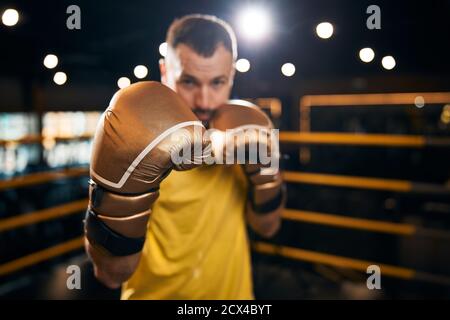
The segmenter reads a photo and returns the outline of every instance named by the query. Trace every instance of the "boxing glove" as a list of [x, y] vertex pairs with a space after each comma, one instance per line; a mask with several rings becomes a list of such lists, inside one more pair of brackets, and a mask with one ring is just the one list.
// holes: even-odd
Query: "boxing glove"
[[238, 163], [242, 165], [249, 182], [249, 198], [254, 212], [260, 214], [269, 213], [276, 209], [283, 203], [285, 195], [284, 187], [279, 168], [279, 147], [278, 130], [274, 130], [273, 124], [266, 114], [253, 104], [242, 100], [232, 100], [227, 104], [222, 106], [217, 109], [209, 123], [211, 130], [210, 135], [216, 161], [222, 161], [226, 164]]
[[143, 246], [152, 205], [158, 199], [160, 182], [173, 170], [185, 170], [201, 165], [205, 154], [209, 154], [210, 143], [206, 138], [202, 124], [174, 91], [157, 82], [139, 82], [121, 90], [116, 93], [101, 118], [94, 137], [91, 158], [90, 173], [89, 204], [85, 221], [85, 234], [91, 245], [108, 254], [115, 256], [125, 256], [139, 252]]

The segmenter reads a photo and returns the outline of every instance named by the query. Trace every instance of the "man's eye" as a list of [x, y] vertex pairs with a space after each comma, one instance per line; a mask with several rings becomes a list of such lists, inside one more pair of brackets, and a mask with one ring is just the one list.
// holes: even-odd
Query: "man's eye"
[[212, 83], [213, 86], [215, 87], [219, 87], [225, 84], [225, 81], [223, 80], [214, 80]]
[[184, 85], [189, 86], [193, 86], [195, 84], [194, 81], [193, 81], [189, 79], [185, 79], [181, 80], [181, 83]]

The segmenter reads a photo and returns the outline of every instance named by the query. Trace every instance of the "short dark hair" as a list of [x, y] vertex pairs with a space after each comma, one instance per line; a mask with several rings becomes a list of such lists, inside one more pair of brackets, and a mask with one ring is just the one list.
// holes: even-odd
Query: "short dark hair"
[[167, 31], [166, 41], [169, 46], [174, 49], [180, 44], [184, 44], [188, 46], [201, 56], [208, 57], [213, 55], [217, 47], [221, 44], [232, 54], [234, 61], [237, 57], [237, 44], [236, 37], [233, 30], [229, 24], [222, 20], [212, 15], [194, 14], [190, 14], [174, 20]]

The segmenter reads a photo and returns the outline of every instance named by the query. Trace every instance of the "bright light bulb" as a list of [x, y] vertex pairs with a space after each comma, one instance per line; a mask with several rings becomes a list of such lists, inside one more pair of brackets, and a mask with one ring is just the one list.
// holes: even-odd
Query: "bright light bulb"
[[332, 24], [328, 22], [321, 22], [323, 23], [319, 23], [316, 27], [316, 32], [319, 37], [323, 39], [327, 39], [329, 38], [333, 35], [334, 29]]
[[240, 29], [245, 36], [251, 39], [259, 39], [263, 37], [268, 34], [270, 27], [270, 20], [269, 16], [266, 11], [261, 8], [247, 8], [246, 10], [242, 11], [239, 17], [239, 25]]
[[19, 14], [17, 10], [13, 9], [6, 9], [2, 15], [2, 21], [5, 26], [13, 26], [17, 24], [19, 20]]
[[236, 62], [236, 70], [240, 72], [244, 73], [248, 71], [249, 71], [250, 67], [250, 62], [246, 59], [245, 59], [241, 58], [243, 59], [238, 59]]
[[289, 77], [295, 74], [295, 65], [291, 63], [286, 63], [282, 65], [281, 70], [282, 74], [288, 77]]
[[62, 85], [66, 83], [67, 79], [67, 75], [63, 72], [57, 72], [57, 74], [56, 72], [53, 79], [54, 81], [57, 85]]
[[148, 74], [148, 70], [146, 66], [142, 65], [139, 65], [134, 68], [134, 74], [138, 79], [142, 79], [146, 77]]
[[122, 77], [118, 79], [117, 84], [120, 89], [122, 89], [129, 86], [131, 83], [130, 79], [126, 77]]
[[386, 70], [390, 70], [394, 68], [396, 66], [396, 62], [394, 58], [395, 57], [390, 56], [386, 56], [382, 58], [382, 65]]
[[160, 44], [159, 49], [159, 53], [162, 55], [160, 56], [166, 57], [167, 53], [167, 44], [168, 43], [164, 42]]
[[55, 68], [58, 64], [58, 58], [56, 55], [52, 54], [47, 54], [44, 59], [43, 62], [44, 66], [49, 69], [51, 69]]
[[370, 62], [374, 59], [375, 55], [373, 49], [369, 48], [364, 48], [359, 51], [359, 57], [361, 60], [362, 61], [366, 63]]

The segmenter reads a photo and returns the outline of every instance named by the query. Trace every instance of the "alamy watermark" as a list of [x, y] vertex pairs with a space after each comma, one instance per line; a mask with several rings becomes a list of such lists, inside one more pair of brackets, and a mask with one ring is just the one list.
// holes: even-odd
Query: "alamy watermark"
[[367, 7], [366, 13], [371, 15], [367, 18], [366, 23], [366, 25], [369, 30], [380, 29], [381, 29], [381, 10], [379, 6], [377, 5], [371, 5]]
[[66, 19], [66, 27], [70, 30], [80, 30], [81, 28], [81, 10], [79, 6], [77, 5], [71, 5], [67, 7], [66, 12], [66, 13], [71, 15]]
[[367, 274], [370, 274], [366, 282], [367, 287], [370, 291], [375, 289], [380, 290], [381, 288], [381, 270], [379, 266], [377, 265], [371, 265], [367, 267]]
[[72, 290], [76, 289], [77, 290], [81, 290], [81, 270], [79, 266], [77, 265], [71, 265], [66, 268], [66, 273], [69, 274], [68, 279], [67, 277], [66, 283], [67, 289]]

